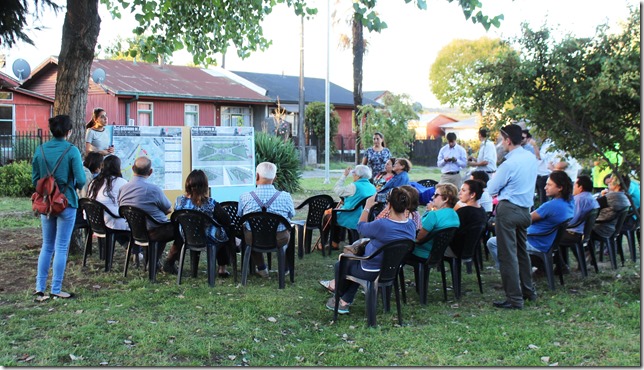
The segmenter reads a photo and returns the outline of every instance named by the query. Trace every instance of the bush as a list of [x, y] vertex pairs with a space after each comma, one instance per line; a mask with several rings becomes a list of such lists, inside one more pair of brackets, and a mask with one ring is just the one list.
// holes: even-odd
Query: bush
[[18, 161], [0, 167], [0, 196], [23, 197], [29, 197], [36, 190], [32, 184], [32, 168], [31, 163], [24, 161]]
[[256, 165], [264, 161], [274, 163], [277, 167], [277, 175], [274, 184], [277, 189], [291, 193], [297, 192], [301, 190], [300, 182], [301, 172], [299, 154], [292, 141], [285, 141], [278, 137], [261, 132], [257, 132], [255, 138], [255, 145]]

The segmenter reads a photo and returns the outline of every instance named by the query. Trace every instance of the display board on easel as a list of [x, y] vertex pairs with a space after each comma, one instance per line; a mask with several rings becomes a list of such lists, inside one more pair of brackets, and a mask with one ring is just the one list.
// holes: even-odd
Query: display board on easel
[[255, 189], [255, 156], [254, 129], [250, 127], [192, 127], [191, 132], [191, 169], [202, 169], [207, 175], [211, 191], [211, 196], [219, 202], [223, 201], [238, 200], [241, 194]]

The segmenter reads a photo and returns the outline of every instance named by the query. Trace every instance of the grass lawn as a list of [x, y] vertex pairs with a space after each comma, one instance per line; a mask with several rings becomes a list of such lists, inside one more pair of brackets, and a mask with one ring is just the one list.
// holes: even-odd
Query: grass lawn
[[[0, 248], [0, 270], [20, 261], [34, 260], [23, 273], [29, 287], [18, 291], [0, 290], [0, 366], [415, 366], [641, 366], [640, 265], [627, 259], [624, 267], [612, 271], [606, 258], [600, 265], [600, 274], [590, 271], [588, 278], [582, 280], [574, 262], [564, 284], [549, 292], [545, 278], [536, 278], [539, 300], [528, 302], [523, 310], [500, 310], [492, 307], [492, 301], [503, 297], [499, 273], [486, 260], [483, 275], [483, 295], [478, 290], [475, 274], [463, 276], [463, 297], [457, 302], [450, 289], [447, 302], [443, 301], [439, 272], [430, 271], [429, 305], [421, 306], [413, 286], [407, 286], [408, 303], [402, 307], [403, 327], [397, 325], [395, 302], [390, 313], [384, 313], [379, 301], [378, 328], [367, 328], [363, 294], [359, 293], [349, 315], [341, 315], [336, 323], [324, 305], [330, 295], [316, 281], [332, 278], [337, 252], [331, 257], [322, 257], [318, 251], [296, 260], [294, 283], [279, 291], [275, 271], [267, 281], [252, 275], [246, 287], [234, 283], [233, 279], [217, 279], [214, 289], [208, 286], [203, 255], [197, 279], [185, 274], [183, 284], [178, 287], [175, 275], [160, 273], [156, 284], [150, 283], [143, 269], [130, 269], [127, 279], [123, 277], [124, 250], [117, 246], [112, 272], [105, 273], [97, 254], [90, 256], [87, 267], [82, 267], [82, 256], [70, 255], [63, 288], [78, 294], [76, 299], [34, 303], [31, 294], [39, 248], [21, 246], [16, 248]], [[332, 186], [318, 179], [303, 179], [302, 184], [308, 191], [294, 195], [296, 205], [313, 193], [328, 192]], [[29, 201], [0, 199], [0, 214], [30, 210]], [[419, 170], [414, 168], [410, 174], [413, 180], [439, 177], [435, 169]], [[407, 266], [405, 277], [413, 283], [413, 271]], [[19, 224], [7, 225], [2, 216], [3, 228], [25, 228]], [[298, 212], [298, 218], [305, 218], [305, 209]], [[2, 240], [6, 244], [20, 241]]]

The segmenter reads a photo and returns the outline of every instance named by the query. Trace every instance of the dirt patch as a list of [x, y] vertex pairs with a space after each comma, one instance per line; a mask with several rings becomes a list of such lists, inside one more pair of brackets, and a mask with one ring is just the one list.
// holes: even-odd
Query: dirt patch
[[[21, 228], [19, 229], [0, 230], [0, 293], [13, 293], [33, 291], [35, 287], [35, 282], [38, 259], [42, 243], [42, 236], [40, 228]], [[81, 276], [76, 276], [66, 273], [63, 285], [70, 283], [75, 285], [86, 279]], [[67, 269], [78, 260], [83, 257], [77, 255], [73, 255], [68, 258], [68, 264]]]

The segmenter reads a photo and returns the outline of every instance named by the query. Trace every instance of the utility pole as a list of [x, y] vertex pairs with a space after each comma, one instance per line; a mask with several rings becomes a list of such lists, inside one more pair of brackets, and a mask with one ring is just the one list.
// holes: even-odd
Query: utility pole
[[301, 17], [301, 33], [300, 56], [300, 65], [299, 88], [299, 97], [298, 130], [298, 139], [300, 154], [300, 158], [301, 166], [305, 166], [306, 162], [304, 126], [305, 102], [304, 79], [304, 14]]

